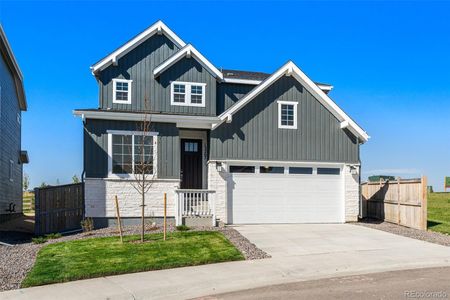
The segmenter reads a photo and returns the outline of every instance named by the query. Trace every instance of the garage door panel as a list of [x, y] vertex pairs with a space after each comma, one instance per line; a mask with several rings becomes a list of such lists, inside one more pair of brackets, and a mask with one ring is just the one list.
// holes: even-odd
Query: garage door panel
[[259, 174], [245, 174], [233, 173], [231, 178], [232, 198], [232, 212], [231, 221], [236, 224], [267, 223], [320, 223], [343, 222], [343, 184], [342, 175], [315, 175]]

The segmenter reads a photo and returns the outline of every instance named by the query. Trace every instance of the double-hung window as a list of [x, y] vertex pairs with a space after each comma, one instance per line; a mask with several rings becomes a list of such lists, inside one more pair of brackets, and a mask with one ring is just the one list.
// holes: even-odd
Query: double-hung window
[[186, 82], [178, 82], [176, 81], [171, 83], [171, 105], [190, 106], [194, 106], [205, 107], [205, 94], [206, 84], [202, 83]]
[[297, 129], [297, 106], [298, 102], [286, 101], [278, 101], [278, 127], [284, 129], [282, 128], [291, 129]]
[[131, 88], [132, 80], [120, 79], [113, 79], [113, 103], [122, 104], [131, 104]]
[[155, 174], [156, 141], [157, 141], [156, 133], [129, 132], [109, 131], [110, 142], [109, 149], [109, 155], [110, 159], [109, 166], [110, 174], [122, 175], [145, 174]]

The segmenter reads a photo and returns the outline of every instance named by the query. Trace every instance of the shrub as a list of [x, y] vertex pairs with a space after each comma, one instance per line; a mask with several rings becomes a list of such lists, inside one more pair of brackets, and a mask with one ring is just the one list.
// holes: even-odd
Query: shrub
[[180, 226], [176, 226], [176, 229], [179, 231], [187, 231], [191, 229], [187, 226], [185, 225], [178, 225]]
[[47, 242], [47, 238], [43, 236], [38, 236], [40, 237], [36, 237], [32, 238], [32, 242], [35, 244], [42, 244], [46, 242]]
[[49, 239], [58, 239], [62, 237], [62, 234], [60, 233], [50, 233], [52, 234], [48, 234], [44, 237], [46, 238]]
[[89, 232], [93, 230], [94, 230], [93, 218], [86, 218], [81, 221], [81, 225], [83, 232]]

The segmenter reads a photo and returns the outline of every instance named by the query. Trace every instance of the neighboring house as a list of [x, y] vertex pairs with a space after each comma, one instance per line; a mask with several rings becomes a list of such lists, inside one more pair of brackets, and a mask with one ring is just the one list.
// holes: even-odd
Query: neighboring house
[[1, 25], [0, 26], [0, 50], [1, 54], [0, 65], [0, 223], [4, 222], [22, 214], [22, 163], [28, 163], [28, 157], [26, 151], [21, 151], [21, 112], [26, 111], [27, 107], [23, 82], [23, 77], [8, 41]]
[[190, 44], [184, 42], [160, 20], [90, 68], [99, 85], [99, 108], [74, 110], [74, 114], [82, 117], [84, 128], [84, 160], [86, 216], [94, 218], [97, 225], [110, 225], [115, 218], [114, 195], [118, 195], [122, 217], [133, 220], [140, 216], [140, 197], [130, 183], [136, 157], [133, 153], [141, 133], [135, 131], [144, 116], [152, 120], [152, 131], [146, 139], [149, 161], [153, 164], [154, 182], [147, 195], [146, 216], [163, 216], [163, 192], [168, 195], [168, 216], [175, 217], [178, 224], [199, 217], [230, 224], [255, 223], [339, 223], [357, 220], [360, 206], [359, 179], [360, 166], [359, 147], [370, 137], [326, 95], [333, 86], [312, 82], [291, 60], [271, 74], [218, 69]]

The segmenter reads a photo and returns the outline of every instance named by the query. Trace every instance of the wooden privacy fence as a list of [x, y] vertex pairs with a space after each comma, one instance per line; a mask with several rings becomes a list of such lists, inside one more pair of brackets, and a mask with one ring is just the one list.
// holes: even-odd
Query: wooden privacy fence
[[77, 183], [75, 184], [61, 185], [35, 189], [35, 235], [41, 235], [51, 233], [70, 231], [80, 229], [82, 220], [84, 215], [84, 183]]
[[408, 227], [425, 230], [427, 229], [427, 180], [425, 176], [419, 179], [414, 179], [390, 181], [371, 182], [363, 183], [362, 186], [363, 211], [366, 211], [366, 217], [378, 219]]

